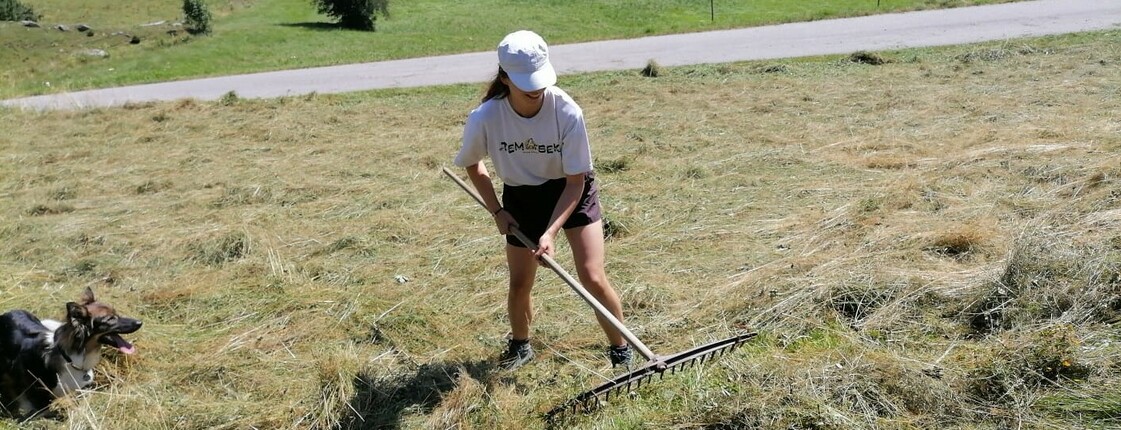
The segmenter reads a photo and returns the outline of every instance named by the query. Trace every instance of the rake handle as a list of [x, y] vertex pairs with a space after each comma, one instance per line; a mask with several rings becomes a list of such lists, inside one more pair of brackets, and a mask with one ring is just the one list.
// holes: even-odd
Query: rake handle
[[[658, 357], [597, 300], [574, 278], [562, 268], [549, 255], [543, 255], [539, 258], [552, 270], [558, 275], [586, 302], [593, 307], [597, 314], [606, 320], [644, 357], [650, 361], [660, 361]], [[443, 173], [454, 181], [478, 203], [486, 210], [486, 204], [480, 195], [466, 183], [446, 167], [442, 167]], [[510, 225], [510, 231], [515, 237], [531, 250], [537, 251], [537, 244], [514, 226]]]

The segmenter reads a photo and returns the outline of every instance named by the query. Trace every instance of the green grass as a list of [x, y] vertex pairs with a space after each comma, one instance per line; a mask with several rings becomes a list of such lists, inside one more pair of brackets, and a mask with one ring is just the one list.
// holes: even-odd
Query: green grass
[[1084, 425], [1104, 428], [1108, 426], [1121, 424], [1121, 398], [1118, 394], [1117, 386], [1097, 386], [1093, 387], [1082, 387], [1067, 393], [1061, 392], [1049, 394], [1039, 401], [1041, 409], [1048, 411], [1056, 415]]
[[[310, 0], [224, 0], [208, 2], [214, 15], [212, 36], [192, 37], [171, 24], [182, 20], [181, 1], [165, 0], [125, 3], [111, 1], [23, 0], [43, 15], [44, 29], [28, 29], [11, 22], [0, 24], [0, 98], [188, 78], [492, 50], [504, 34], [520, 28], [533, 28], [553, 44], [721, 29], [918, 9], [1002, 2], [1007, 0], [840, 0], [797, 2], [776, 0], [735, 2], [715, 1], [715, 20], [710, 17], [709, 2], [673, 0], [644, 1], [626, 0], [598, 1], [501, 1], [493, 0], [447, 1], [425, 0], [393, 2], [390, 6], [391, 16], [377, 20], [378, 32], [346, 31], [330, 25], [326, 16], [318, 15]], [[51, 29], [58, 23], [70, 25], [84, 23], [94, 27], [93, 36]], [[108, 53], [108, 58], [91, 58], [80, 53], [89, 49], [102, 49]], [[140, 37], [140, 44], [129, 44], [132, 35]], [[164, 25], [141, 26], [164, 20]]]

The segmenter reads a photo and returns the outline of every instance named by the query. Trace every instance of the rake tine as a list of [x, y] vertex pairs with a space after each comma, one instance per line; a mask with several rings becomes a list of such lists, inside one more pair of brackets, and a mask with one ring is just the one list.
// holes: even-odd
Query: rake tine
[[[572, 400], [580, 401], [585, 409], [590, 411], [593, 401], [595, 406], [602, 405], [604, 401], [610, 401], [612, 395], [634, 393], [641, 388], [648, 378], [652, 378], [655, 372], [659, 374], [659, 379], [664, 379], [667, 369], [672, 376], [679, 371], [683, 372], [698, 365], [702, 365], [726, 354], [740, 345], [756, 333], [745, 333], [737, 336], [697, 347], [690, 350], [669, 356], [659, 356], [652, 358], [642, 367], [622, 375], [580, 395]], [[564, 406], [549, 412], [550, 415], [559, 410], [564, 411]]]

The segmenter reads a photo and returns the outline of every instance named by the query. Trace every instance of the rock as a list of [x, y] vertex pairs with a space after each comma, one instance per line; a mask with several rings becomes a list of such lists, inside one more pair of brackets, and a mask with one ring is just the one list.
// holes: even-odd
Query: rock
[[75, 27], [77, 31], [82, 32], [86, 32], [90, 30], [92, 28], [85, 24], [79, 24]]
[[59, 24], [54, 27], [54, 28], [60, 31], [64, 31], [63, 32], [70, 30], [69, 29], [66, 25], [60, 24]]
[[21, 25], [32, 28], [38, 28], [40, 27], [39, 23], [38, 23], [34, 21], [24, 20], [26, 21], [21, 21]]
[[110, 55], [106, 51], [99, 49], [87, 49], [79, 52], [79, 56], [80, 55], [84, 57], [99, 58], [106, 58]]
[[147, 27], [163, 25], [167, 21], [158, 21], [154, 22], [151, 22], [146, 24], [142, 24], [141, 27]]

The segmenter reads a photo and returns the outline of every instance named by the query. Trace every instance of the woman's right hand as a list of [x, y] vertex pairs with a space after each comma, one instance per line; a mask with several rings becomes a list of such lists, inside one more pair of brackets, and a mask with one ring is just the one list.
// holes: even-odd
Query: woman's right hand
[[500, 233], [500, 234], [507, 235], [511, 234], [510, 226], [518, 227], [518, 224], [510, 213], [504, 209], [500, 209], [494, 215], [494, 219]]

